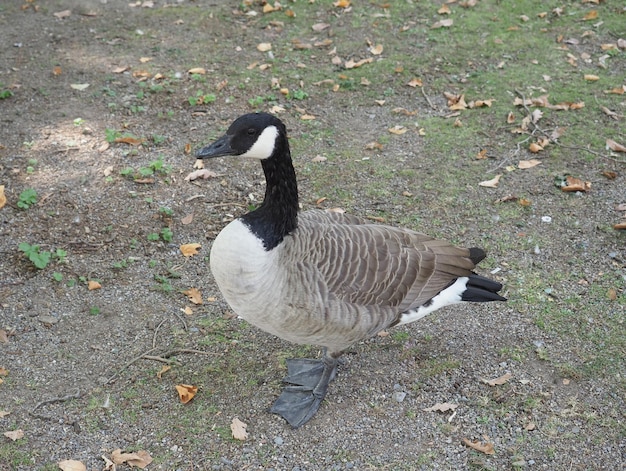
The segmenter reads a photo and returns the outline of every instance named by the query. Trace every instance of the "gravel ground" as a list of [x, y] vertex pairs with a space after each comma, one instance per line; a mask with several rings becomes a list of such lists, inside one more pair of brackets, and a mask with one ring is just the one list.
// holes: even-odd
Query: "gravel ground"
[[[351, 212], [370, 216], [384, 210], [387, 223], [403, 223], [419, 213], [423, 231], [470, 245], [488, 245], [490, 256], [485, 267], [504, 283], [509, 302], [454, 307], [354, 346], [347, 354], [325, 402], [313, 420], [296, 431], [268, 410], [280, 391], [285, 358], [320, 354], [315, 347], [294, 346], [259, 331], [234, 316], [217, 291], [207, 265], [211, 241], [224, 224], [263, 196], [263, 177], [257, 165], [235, 161], [214, 163], [217, 178], [191, 183], [184, 180], [194, 163], [185, 146], [196, 148], [216, 136], [234, 117], [250, 110], [247, 100], [265, 88], [243, 90], [231, 77], [227, 94], [233, 99], [206, 107], [190, 107], [186, 99], [198, 89], [185, 73], [201, 53], [212, 57], [198, 61], [210, 70], [244, 70], [259, 55], [254, 46], [263, 41], [289, 44], [289, 28], [262, 29], [238, 12], [239, 2], [179, 2], [170, 8], [158, 1], [153, 8], [131, 7], [126, 1], [8, 1], [0, 7], [1, 84], [14, 86], [14, 96], [0, 101], [0, 180], [9, 201], [0, 211], [0, 335], [0, 379], [0, 432], [23, 430], [24, 439], [0, 438], [0, 470], [53, 470], [61, 460], [81, 460], [89, 471], [103, 469], [115, 450], [148, 452], [154, 459], [148, 470], [456, 470], [465, 469], [618, 470], [626, 465], [624, 370], [591, 369], [600, 340], [578, 337], [549, 317], [551, 312], [585, 312], [589, 328], [624, 315], [624, 266], [624, 238], [609, 230], [616, 203], [623, 202], [624, 176], [588, 195], [565, 197], [538, 178], [511, 176], [511, 182], [542, 204], [516, 225], [480, 208], [485, 192], [460, 181], [460, 200], [441, 199], [438, 186], [416, 185], [406, 169], [418, 172], [425, 181], [447, 172], [446, 155], [422, 156], [422, 139], [414, 132], [390, 141], [381, 155], [390, 174], [387, 187], [397, 196], [407, 188], [420, 197], [417, 206], [370, 195], [378, 175], [349, 159], [329, 161], [325, 173], [346, 197]], [[284, 116], [292, 134], [304, 208], [315, 207], [320, 179], [309, 160], [342, 147], [359, 153], [375, 127], [384, 130], [394, 125], [394, 117], [358, 93], [352, 96], [324, 94], [305, 102], [320, 124], [314, 137], [293, 106]], [[138, 102], [140, 57], [152, 57], [145, 69], [183, 74], [172, 90]], [[65, 250], [68, 254], [39, 271], [16, 247], [24, 241], [47, 251]], [[143, 184], [119, 174], [124, 167], [147, 168], [161, 157], [168, 167]], [[142, 147], [105, 142], [106, 129], [122, 130], [149, 139]], [[186, 405], [178, 402], [176, 384], [198, 385], [198, 395]], [[25, 211], [17, 206], [20, 192], [35, 187], [40, 201]], [[230, 427], [235, 417], [247, 424], [248, 440], [233, 440]], [[580, 158], [568, 168], [595, 174], [603, 165]], [[200, 255], [186, 259], [180, 255], [179, 244], [200, 242]], [[204, 305], [192, 305], [182, 292], [194, 286], [202, 290]], [[339, 16], [334, 7], [320, 5], [315, 23]], [[173, 240], [148, 241], [148, 235], [169, 227]], [[493, 445], [494, 454], [472, 449], [466, 441]], [[424, 411], [438, 403], [457, 406], [448, 412]], [[619, 300], [610, 305], [605, 290], [615, 285]], [[388, 101], [404, 107], [408, 97], [398, 93]], [[421, 116], [436, 114], [420, 97]], [[490, 386], [485, 381], [511, 375], [502, 385]], [[343, 26], [362, 36], [364, 31], [346, 20]], [[200, 28], [211, 48], [198, 45]], [[87, 281], [97, 280], [102, 288], [89, 291]], [[472, 175], [474, 165], [455, 162]], [[134, 67], [122, 73], [111, 72], [130, 63]], [[489, 203], [507, 192], [490, 192]], [[433, 96], [430, 103], [442, 107], [443, 99]], [[70, 86], [89, 83], [82, 92]], [[542, 215], [552, 215], [552, 223], [542, 222]], [[72, 10], [64, 19], [53, 14]], [[172, 368], [156, 377], [164, 364]], [[228, 55], [240, 45], [241, 55]]]

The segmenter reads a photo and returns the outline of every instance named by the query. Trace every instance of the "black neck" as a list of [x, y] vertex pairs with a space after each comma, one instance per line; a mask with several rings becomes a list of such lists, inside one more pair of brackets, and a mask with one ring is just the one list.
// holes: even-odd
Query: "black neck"
[[277, 141], [273, 155], [269, 158], [262, 161], [262, 166], [266, 181], [266, 190], [263, 203], [255, 210], [245, 215], [241, 218], [254, 234], [262, 240], [266, 251], [271, 250], [283, 241], [284, 237], [297, 228], [298, 196], [297, 183], [286, 136], [282, 135]]

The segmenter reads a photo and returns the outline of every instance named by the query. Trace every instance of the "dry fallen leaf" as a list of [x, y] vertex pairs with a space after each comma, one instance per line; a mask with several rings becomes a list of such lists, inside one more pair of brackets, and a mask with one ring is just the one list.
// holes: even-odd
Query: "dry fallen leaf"
[[417, 78], [414, 78], [408, 82], [407, 85], [411, 87], [421, 87], [423, 86], [423, 82], [421, 79]]
[[192, 68], [188, 70], [188, 74], [205, 75], [207, 70], [201, 67], [195, 67], [197, 68]]
[[568, 175], [565, 179], [565, 184], [561, 186], [561, 190], [565, 192], [575, 192], [579, 191], [584, 192], [591, 190], [591, 183], [587, 181], [584, 181], [578, 178]]
[[434, 23], [431, 27], [431, 29], [438, 29], [444, 27], [449, 27], [453, 25], [453, 20], [451, 19], [444, 19]]
[[195, 304], [199, 305], [203, 304], [201, 292], [196, 288], [191, 288], [183, 292], [183, 294], [187, 295], [190, 301]]
[[318, 32], [320, 32], [330, 27], [330, 24], [326, 23], [315, 23], [317, 24], [313, 24], [311, 28], [315, 31]]
[[145, 139], [136, 138], [128, 136], [124, 137], [119, 137], [114, 140], [115, 143], [122, 143], [134, 146], [137, 146], [145, 142]]
[[99, 289], [102, 287], [100, 283], [96, 281], [92, 280], [89, 280], [88, 283], [88, 290], [90, 290], [90, 291]]
[[518, 163], [518, 168], [521, 169], [528, 169], [536, 166], [542, 163], [543, 162], [537, 159], [531, 159], [529, 160], [520, 160]]
[[160, 371], [156, 372], [158, 373], [156, 374], [158, 379], [162, 379], [163, 374], [170, 370], [172, 367], [169, 365], [163, 365]]
[[591, 74], [585, 74], [584, 76], [584, 80], [589, 81], [597, 81], [601, 78], [599, 76]]
[[2, 418], [10, 414], [10, 412], [8, 411], [0, 410], [0, 418]]
[[368, 57], [370, 58], [362, 59], [360, 60], [355, 62], [355, 61], [351, 59], [347, 61], [343, 64], [346, 69], [351, 69], [360, 67], [365, 64], [373, 62], [373, 57]]
[[59, 468], [63, 471], [86, 471], [86, 467], [82, 462], [75, 460], [64, 460], [62, 461], [61, 461], [57, 464]]
[[6, 197], [4, 193], [4, 185], [0, 185], [0, 209], [4, 207], [6, 203]]
[[53, 13], [53, 16], [57, 17], [58, 19], [62, 19], [67, 18], [72, 15], [70, 10], [65, 10], [59, 12]]
[[182, 253], [185, 257], [190, 257], [195, 255], [198, 254], [198, 251], [201, 246], [201, 244], [197, 243], [191, 243], [189, 244], [184, 244], [180, 246], [180, 249]]
[[0, 329], [0, 343], [7, 343], [9, 342], [8, 335], [7, 331], [3, 329]]
[[175, 386], [180, 398], [181, 402], [185, 404], [192, 400], [196, 394], [198, 390], [197, 386], [188, 385], [184, 384], [180, 384]]
[[370, 47], [370, 53], [374, 55], [378, 55], [382, 54], [384, 48], [382, 44], [380, 44]]
[[187, 225], [191, 223], [193, 221], [194, 213], [191, 213], [181, 218], [181, 222], [183, 225]]
[[408, 130], [406, 127], [398, 125], [388, 129], [389, 132], [396, 135], [401, 135], [407, 132]]
[[350, 6], [351, 2], [350, 0], [338, 0], [334, 2], [333, 3], [333, 4], [335, 7], [342, 8], [346, 9], [347, 8]]
[[241, 421], [237, 418], [233, 418], [231, 425], [231, 430], [233, 438], [237, 440], [246, 440], [248, 437], [248, 433], [246, 432], [247, 424]]
[[505, 374], [497, 378], [490, 380], [488, 380], [482, 379], [482, 381], [490, 386], [502, 385], [506, 383], [512, 378], [512, 374], [510, 373], [505, 373]]
[[271, 43], [259, 43], [257, 46], [257, 50], [261, 52], [266, 52], [271, 50], [272, 48], [272, 47]]
[[131, 453], [122, 453], [121, 449], [117, 449], [112, 452], [111, 457], [112, 461], [116, 464], [121, 464], [126, 463], [131, 466], [135, 466], [143, 469], [149, 465], [153, 460], [149, 453], [143, 450]]
[[24, 431], [20, 429], [16, 429], [18, 430], [4, 432], [3, 435], [13, 441], [19, 440], [20, 439], [24, 437]]
[[73, 89], [77, 90], [82, 91], [86, 89], [91, 85], [89, 84], [70, 84], [70, 87]]
[[537, 153], [543, 150], [543, 147], [541, 146], [537, 143], [534, 142], [530, 144], [529, 147], [530, 152], [535, 153]]
[[583, 18], [584, 21], [587, 21], [594, 20], [598, 18], [598, 14], [597, 10], [591, 10], [585, 14]]
[[383, 145], [380, 143], [376, 141], [374, 141], [369, 143], [368, 143], [363, 147], [367, 150], [375, 150], [373, 149], [381, 150], [383, 149]]
[[197, 179], [200, 178], [206, 179], [211, 178], [215, 178], [219, 175], [214, 172], [207, 169], [201, 168], [190, 173], [183, 179], [186, 181], [192, 181]]
[[434, 412], [436, 411], [441, 412], [445, 412], [450, 410], [454, 411], [458, 406], [458, 404], [449, 403], [445, 402], [447, 403], [437, 403], [431, 407], [423, 409], [422, 410], [426, 412]]
[[626, 146], [622, 145], [611, 139], [607, 139], [606, 142], [606, 148], [612, 150], [616, 152], [626, 152]]
[[480, 452], [490, 455], [494, 454], [495, 452], [493, 444], [489, 442], [483, 444], [480, 442], [472, 442], [464, 437], [463, 442], [464, 444]]
[[479, 181], [479, 186], [493, 188], [497, 188], [500, 179], [502, 175], [503, 174], [497, 174], [493, 179], [480, 182]]

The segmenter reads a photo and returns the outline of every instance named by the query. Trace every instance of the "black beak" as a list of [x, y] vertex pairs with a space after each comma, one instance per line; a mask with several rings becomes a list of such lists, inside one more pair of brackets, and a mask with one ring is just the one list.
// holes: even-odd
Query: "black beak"
[[196, 152], [196, 158], [206, 159], [220, 157], [224, 156], [235, 155], [236, 153], [232, 148], [230, 144], [230, 137], [227, 135], [225, 135], [220, 138], [211, 144], [201, 149]]

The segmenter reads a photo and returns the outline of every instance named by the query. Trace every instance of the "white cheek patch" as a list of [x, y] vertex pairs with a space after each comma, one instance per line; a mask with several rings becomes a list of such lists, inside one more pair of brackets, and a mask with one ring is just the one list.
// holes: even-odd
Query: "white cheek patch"
[[241, 155], [241, 157], [255, 158], [261, 160], [269, 158], [273, 153], [275, 147], [276, 139], [278, 136], [278, 131], [277, 127], [272, 125], [265, 128], [251, 148], [248, 151]]

